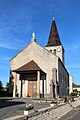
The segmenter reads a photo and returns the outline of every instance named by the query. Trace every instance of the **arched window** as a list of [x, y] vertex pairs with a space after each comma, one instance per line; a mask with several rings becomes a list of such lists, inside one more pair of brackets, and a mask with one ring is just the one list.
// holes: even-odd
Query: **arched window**
[[56, 49], [54, 49], [53, 52], [56, 56]]

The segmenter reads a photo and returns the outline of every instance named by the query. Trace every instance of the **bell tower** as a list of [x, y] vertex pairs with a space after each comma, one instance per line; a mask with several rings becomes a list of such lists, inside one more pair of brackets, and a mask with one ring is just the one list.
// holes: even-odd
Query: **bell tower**
[[53, 19], [51, 28], [48, 40], [48, 42], [45, 48], [51, 52], [55, 55], [56, 55], [60, 58], [64, 65], [64, 49], [61, 43], [60, 39], [56, 25], [55, 19]]

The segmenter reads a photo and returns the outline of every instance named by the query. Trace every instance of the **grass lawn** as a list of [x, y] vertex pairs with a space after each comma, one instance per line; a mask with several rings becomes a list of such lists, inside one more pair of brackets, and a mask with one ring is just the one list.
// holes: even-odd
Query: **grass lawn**
[[0, 101], [7, 100], [11, 100], [13, 98], [11, 97], [0, 97]]

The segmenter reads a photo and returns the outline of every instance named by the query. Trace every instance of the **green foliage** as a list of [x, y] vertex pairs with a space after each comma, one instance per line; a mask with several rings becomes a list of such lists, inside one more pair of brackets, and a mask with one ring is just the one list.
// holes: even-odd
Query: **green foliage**
[[0, 93], [2, 91], [3, 87], [3, 85], [1, 81], [0, 82]]
[[7, 89], [9, 85], [9, 84], [7, 81], [6, 86]]
[[76, 89], [74, 89], [73, 92], [77, 92], [78, 94], [78, 90]]
[[51, 104], [58, 104], [58, 102], [52, 101]]
[[26, 104], [26, 110], [30, 110], [34, 109], [34, 106], [32, 104], [28, 104], [27, 106]]
[[0, 101], [11, 100], [13, 98], [11, 97], [0, 97]]

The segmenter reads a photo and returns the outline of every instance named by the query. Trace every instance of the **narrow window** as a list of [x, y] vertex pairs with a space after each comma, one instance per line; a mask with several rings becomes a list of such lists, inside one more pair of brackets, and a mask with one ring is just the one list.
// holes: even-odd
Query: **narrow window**
[[54, 49], [54, 53], [56, 56], [56, 49]]
[[52, 50], [49, 51], [52, 52]]

